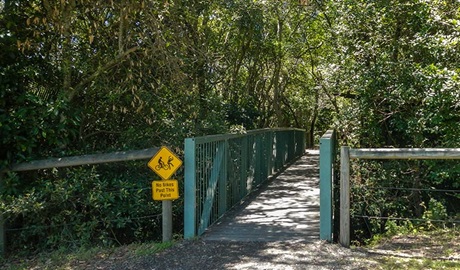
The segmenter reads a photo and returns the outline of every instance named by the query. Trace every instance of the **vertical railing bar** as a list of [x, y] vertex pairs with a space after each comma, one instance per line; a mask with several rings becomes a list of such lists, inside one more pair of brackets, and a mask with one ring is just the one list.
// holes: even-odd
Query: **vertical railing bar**
[[223, 153], [222, 168], [219, 173], [219, 204], [218, 215], [219, 217], [223, 215], [226, 211], [227, 209], [227, 176], [226, 178], [227, 171], [228, 157], [227, 159], [228, 153], [228, 140], [224, 140], [221, 144], [222, 149]]
[[[206, 213], [204, 213], [206, 210], [206, 199], [208, 195], [208, 192], [210, 188], [210, 184], [209, 180], [210, 176], [210, 171], [212, 167], [213, 166], [208, 165], [208, 167], [206, 171], [206, 184], [207, 184], [204, 196], [205, 200], [204, 198], [203, 211], [202, 216]], [[207, 146], [206, 153], [205, 155], [208, 160], [208, 164], [211, 164], [213, 157], [211, 156], [212, 142], [209, 142], [205, 145]], [[201, 222], [203, 222], [202, 226], [207, 227], [209, 223], [203, 221], [205, 220], [201, 219]], [[201, 227], [197, 228], [200, 229], [200, 228]], [[200, 230], [199, 233], [200, 235]]]
[[[220, 182], [216, 181], [217, 182], [216, 187], [213, 192], [214, 194], [214, 199], [211, 204], [211, 212], [209, 220], [205, 227], [208, 227], [210, 223], [211, 224], [214, 219], [217, 209], [218, 211], [219, 193], [217, 188]], [[214, 160], [216, 159], [216, 152], [220, 150], [219, 148], [218, 150], [218, 142], [215, 141], [210, 143], [210, 158], [211, 156], [213, 161]], [[215, 167], [213, 166], [212, 166], [211, 170]]]
[[237, 172], [235, 171], [237, 168], [236, 164], [233, 163], [234, 158], [235, 159], [234, 155], [237, 155], [237, 149], [239, 148], [234, 146], [237, 145], [238, 138], [234, 138], [229, 141], [227, 141], [229, 151], [227, 157], [228, 155], [227, 166], [232, 169], [231, 170], [231, 177], [229, 177], [229, 183], [228, 187], [229, 195], [229, 201], [233, 204], [235, 200], [235, 187], [238, 186], [238, 182], [239, 178], [237, 176]]
[[[241, 154], [242, 148], [242, 141], [244, 137], [240, 138], [234, 139], [232, 139], [232, 146], [236, 146], [236, 149], [232, 149], [232, 153], [235, 152], [239, 159], [237, 162], [234, 162], [234, 157], [230, 156], [229, 155], [229, 160], [231, 160], [230, 164], [231, 164], [233, 180], [232, 183], [232, 198], [231, 203], [232, 205], [237, 203], [240, 199], [241, 193], [241, 187], [243, 179], [242, 174], [242, 168], [241, 164], [242, 158]], [[238, 168], [239, 170], [240, 171], [235, 171], [234, 168]]]
[[[209, 217], [208, 222], [205, 223], [205, 228], [209, 226], [214, 215], [214, 212], [216, 209], [215, 205], [217, 200], [216, 199], [217, 196], [215, 195], [218, 195], [217, 189], [212, 189], [211, 183], [208, 180], [208, 190], [212, 190], [214, 200], [211, 200], [211, 204], [210, 202], [211, 208]], [[214, 160], [216, 159], [215, 155], [216, 149], [215, 144], [216, 146], [216, 142], [213, 142], [209, 143], [208, 155], [210, 158], [210, 160]], [[209, 176], [208, 179], [212, 176], [211, 175], [210, 173], [214, 166], [210, 166], [210, 171], [208, 171]], [[205, 208], [204, 211], [206, 210]], [[210, 187], [211, 185], [211, 189]]]
[[[234, 196], [233, 192], [233, 188], [235, 184], [235, 179], [234, 164], [232, 164], [233, 156], [233, 148], [234, 140], [236, 139], [231, 139], [226, 142], [227, 151], [225, 164], [227, 169], [227, 180], [226, 178], [227, 184], [227, 188], [229, 193], [227, 195], [227, 203], [231, 205], [233, 205]], [[226, 207], [230, 207], [229, 205]]]
[[241, 200], [241, 187], [243, 183], [244, 179], [243, 174], [242, 176], [243, 168], [241, 163], [243, 159], [242, 152], [243, 151], [242, 146], [243, 137], [238, 139], [233, 140], [234, 144], [232, 145], [236, 146], [234, 151], [237, 156], [238, 156], [239, 160], [240, 161], [234, 163], [235, 157], [231, 157], [232, 163], [232, 169], [234, 168], [238, 168], [238, 171], [233, 171], [233, 180], [235, 180], [231, 183], [234, 185], [232, 190], [234, 193], [232, 199], [232, 204], [236, 203]]
[[262, 183], [263, 181], [264, 183], [268, 176], [268, 171], [267, 167], [268, 163], [267, 158], [267, 134], [263, 134], [262, 137], [262, 144], [261, 142], [262, 147], [261, 152], [262, 156], [261, 160], [262, 168]]
[[200, 147], [200, 175], [200, 190], [199, 205], [199, 209], [197, 217], [197, 228], [198, 228], [200, 221], [199, 219], [202, 213], [203, 209], [204, 192], [206, 189], [205, 173], [206, 169], [206, 164], [207, 162], [205, 158], [206, 144], [201, 142]]
[[241, 160], [240, 158], [239, 167], [240, 167], [238, 183], [237, 188], [238, 192], [237, 199], [240, 200], [242, 199], [243, 190], [242, 186], [243, 187], [244, 180], [246, 179], [245, 172], [245, 167], [246, 167], [244, 163], [245, 163], [245, 145], [244, 141], [245, 139], [244, 137], [240, 139], [240, 149], [239, 149]]
[[225, 165], [227, 169], [226, 176], [227, 187], [229, 192], [227, 195], [227, 207], [229, 207], [234, 204], [233, 203], [233, 199], [234, 195], [232, 189], [235, 184], [235, 176], [234, 178], [235, 173], [233, 167], [234, 166], [231, 161], [232, 159], [233, 161], [233, 143], [234, 139], [229, 139], [226, 144], [227, 150], [226, 156]]
[[242, 169], [242, 175], [240, 178], [240, 201], [245, 195], [245, 194], [247, 187], [247, 179], [249, 178], [248, 171], [248, 144], [249, 144], [248, 140], [249, 140], [248, 136], [247, 136], [242, 139], [242, 159], [241, 163]]
[[270, 131], [269, 153], [270, 157], [270, 164], [269, 166], [270, 170], [270, 174], [273, 174], [275, 172], [274, 169], [274, 158], [273, 154], [274, 140], [274, 132], [272, 131]]
[[276, 172], [278, 172], [280, 168], [279, 167], [280, 162], [279, 161], [280, 153], [279, 148], [280, 150], [279, 139], [279, 132], [277, 131], [274, 132], [275, 142], [275, 168]]
[[[200, 207], [201, 195], [201, 190], [202, 186], [201, 181], [202, 178], [201, 173], [201, 158], [200, 156], [201, 148], [200, 144], [195, 141], [195, 152], [196, 150], [195, 159], [196, 159], [195, 164], [195, 168], [196, 188], [195, 192], [196, 200], [196, 216], [198, 216], [201, 211]], [[198, 221], [196, 217], [195, 218], [195, 226], [199, 225], [198, 224]], [[189, 165], [185, 165], [186, 167]], [[184, 168], [187, 169], [189, 168]], [[184, 210], [185, 212], [185, 207]]]
[[202, 212], [202, 211], [204, 192], [206, 184], [204, 180], [205, 179], [206, 161], [204, 158], [204, 153], [206, 148], [205, 143], [201, 143], [200, 146], [200, 172], [199, 170], [200, 176], [200, 193], [199, 200], [198, 204], [199, 210], [197, 213], [197, 228], [198, 228], [200, 221], [199, 217], [201, 216]]
[[[216, 217], [217, 215], [219, 204], [219, 192], [218, 188], [217, 188], [219, 184], [218, 177], [220, 170], [217, 174], [217, 178], [216, 183], [217, 181], [216, 187], [213, 192], [214, 192], [214, 199], [211, 204], [211, 214], [209, 220], [207, 225], [206, 223], [206, 227], [208, 227]], [[215, 141], [210, 144], [210, 154], [212, 158], [212, 160], [216, 160], [217, 156], [216, 155], [217, 151], [219, 151], [223, 149], [218, 149], [219, 141]], [[212, 166], [211, 170], [213, 170], [215, 166]], [[212, 178], [212, 173], [211, 176]]]
[[257, 136], [256, 139], [256, 149], [255, 153], [256, 165], [256, 181], [255, 186], [258, 186], [260, 183], [261, 174], [260, 176], [261, 169], [260, 158], [260, 148], [261, 150], [260, 136]]
[[201, 148], [202, 146], [201, 153], [201, 158], [202, 162], [201, 173], [202, 174], [201, 183], [202, 184], [200, 194], [200, 212], [198, 213], [198, 217], [197, 229], [200, 225], [200, 221], [201, 222], [200, 218], [203, 212], [203, 208], [205, 195], [205, 192], [207, 188], [207, 164], [206, 155], [207, 147], [207, 143], [202, 143]]
[[270, 168], [271, 164], [271, 160], [270, 146], [271, 139], [270, 132], [269, 132], [265, 134], [265, 144], [264, 148], [265, 162], [266, 163], [265, 168], [266, 179], [265, 180], [269, 178], [267, 177], [271, 175]]

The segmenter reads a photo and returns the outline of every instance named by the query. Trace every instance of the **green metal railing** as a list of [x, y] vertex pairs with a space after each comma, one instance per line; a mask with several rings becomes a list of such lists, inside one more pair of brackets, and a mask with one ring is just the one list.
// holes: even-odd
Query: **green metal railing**
[[332, 242], [334, 230], [334, 222], [333, 218], [334, 214], [334, 197], [333, 188], [335, 179], [334, 178], [334, 167], [336, 156], [337, 141], [336, 136], [337, 136], [335, 130], [329, 130], [320, 138], [320, 239]]
[[287, 163], [304, 154], [305, 150], [305, 131], [298, 129], [265, 129], [250, 131], [245, 134], [236, 134], [216, 135], [185, 139], [185, 163], [184, 212], [184, 238], [190, 238], [203, 234], [206, 229], [220, 218], [226, 211], [239, 202], [272, 174], [280, 170]]

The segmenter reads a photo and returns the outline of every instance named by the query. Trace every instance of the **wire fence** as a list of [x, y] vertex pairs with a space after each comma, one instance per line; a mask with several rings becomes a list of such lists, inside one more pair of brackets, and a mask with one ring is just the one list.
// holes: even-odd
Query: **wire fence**
[[[51, 225], [36, 225], [30, 226], [23, 228], [19, 228], [7, 229], [4, 231], [9, 232], [13, 232], [24, 231], [42, 229], [48, 229], [53, 228], [64, 227], [73, 226], [81, 224], [81, 222], [74, 222], [72, 223], [67, 223]], [[97, 222], [100, 223], [115, 222], [124, 221], [131, 221], [145, 219], [154, 219], [154, 218], [158, 219], [163, 215], [161, 214], [154, 214], [156, 215], [151, 215], [136, 217], [127, 217], [115, 219], [103, 220]]]
[[[385, 233], [388, 228], [392, 230], [407, 227], [433, 228], [455, 226], [460, 223], [460, 195], [460, 189], [455, 189], [460, 184], [457, 179], [460, 175], [460, 148], [379, 148], [355, 149], [342, 145], [340, 163], [340, 228], [339, 241], [343, 246], [350, 247], [350, 235], [356, 240], [362, 240], [375, 234]], [[386, 223], [391, 220], [397, 223]], [[350, 160], [355, 160], [352, 164]]]
[[460, 193], [460, 190], [444, 189], [423, 188], [409, 188], [391, 187], [366, 187], [366, 189], [381, 190], [397, 190], [416, 191], [425, 191], [434, 192], [453, 193]]
[[415, 218], [395, 217], [372, 216], [363, 215], [352, 215], [352, 217], [357, 218], [377, 219], [380, 220], [394, 220], [409, 221], [428, 222], [446, 222], [456, 224], [460, 224], [460, 220], [455, 220], [435, 219], [427, 219]]
[[[394, 221], [401, 226], [409, 223], [416, 226], [426, 226], [428, 224], [435, 227], [455, 227], [460, 224], [459, 213], [455, 202], [460, 201], [460, 189], [440, 188], [429, 185], [430, 179], [417, 180], [424, 182], [418, 185], [427, 185], [430, 187], [406, 187], [414, 184], [414, 178], [420, 178], [420, 176], [416, 176], [405, 173], [394, 173], [400, 168], [396, 166], [386, 171], [386, 168], [392, 166], [375, 166], [375, 164], [389, 163], [392, 164], [397, 161], [372, 161], [373, 166], [368, 163], [364, 165], [357, 160], [351, 164], [355, 175], [350, 179], [351, 193], [351, 205], [350, 218], [354, 220], [355, 239], [359, 239], [362, 237], [355, 231], [364, 230], [359, 224], [364, 224], [370, 235], [380, 230], [386, 229], [386, 226], [380, 227], [382, 223], [374, 223], [378, 228], [374, 229], [370, 226], [368, 221], [373, 220], [385, 222], [386, 221]], [[417, 201], [419, 199], [421, 211], [418, 216], [413, 210], [409, 209], [415, 200], [414, 194], [418, 194]], [[443, 200], [444, 203], [438, 204], [437, 209], [431, 209], [430, 200], [433, 199]], [[447, 212], [447, 194], [451, 197], [453, 207]], [[364, 169], [365, 174], [359, 173]], [[404, 165], [412, 164], [409, 162]], [[365, 235], [366, 233], [360, 232]]]
[[[37, 247], [68, 245], [80, 245], [111, 243], [128, 243], [133, 241], [161, 239], [161, 202], [153, 202], [151, 181], [157, 178], [144, 162], [134, 160], [145, 159], [154, 152], [150, 149], [146, 150], [122, 152], [37, 161], [12, 166], [13, 172], [5, 174], [3, 178], [12, 177], [6, 183], [27, 182], [26, 189], [20, 190], [12, 186], [3, 185], [4, 190], [10, 188], [15, 193], [7, 198], [14, 204], [5, 203], [5, 210], [0, 217], [0, 234], [4, 236], [0, 241], [1, 253], [14, 252], [19, 248], [33, 250]], [[56, 169], [53, 165], [57, 159], [59, 167], [72, 166], [79, 167]], [[22, 208], [15, 208], [14, 202], [23, 203]], [[99, 205], [91, 205], [91, 200], [95, 200]], [[76, 163], [91, 161], [90, 165]], [[101, 164], [97, 164], [97, 158], [101, 158]], [[106, 162], [118, 162], [111, 164]], [[178, 178], [184, 177], [178, 174]]]

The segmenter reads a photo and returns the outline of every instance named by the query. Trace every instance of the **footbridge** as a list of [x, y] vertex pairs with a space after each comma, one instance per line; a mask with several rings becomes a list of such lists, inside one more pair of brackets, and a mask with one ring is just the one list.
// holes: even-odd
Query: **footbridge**
[[[305, 149], [305, 131], [298, 129], [263, 129], [249, 132], [245, 134], [219, 135], [186, 139], [185, 144], [184, 228], [185, 239], [200, 237], [204, 240], [247, 241], [260, 241], [264, 242], [279, 241], [313, 241], [321, 239], [330, 241], [332, 236], [332, 208], [331, 201], [332, 179], [333, 132], [329, 131], [321, 140], [322, 155], [319, 150]], [[320, 184], [320, 174], [324, 180]], [[320, 172], [320, 159], [322, 167]]]

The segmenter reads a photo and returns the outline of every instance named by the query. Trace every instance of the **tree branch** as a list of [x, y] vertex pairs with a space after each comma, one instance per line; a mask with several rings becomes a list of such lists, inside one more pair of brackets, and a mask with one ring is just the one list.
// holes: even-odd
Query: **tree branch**
[[134, 47], [127, 50], [113, 59], [113, 60], [108, 62], [104, 65], [99, 67], [96, 71], [85, 79], [83, 80], [73, 88], [69, 95], [69, 100], [72, 100], [75, 94], [84, 87], [84, 86], [93, 81], [100, 75], [104, 72], [117, 65], [121, 63], [124, 59], [124, 58], [130, 54], [135, 52], [141, 48], [137, 47]]

